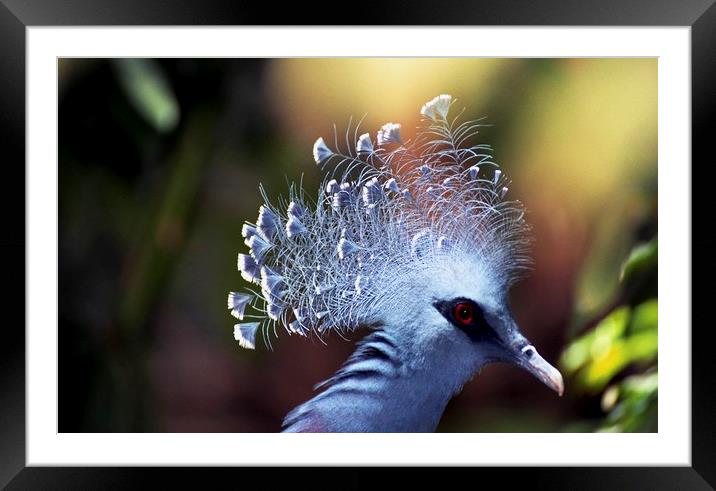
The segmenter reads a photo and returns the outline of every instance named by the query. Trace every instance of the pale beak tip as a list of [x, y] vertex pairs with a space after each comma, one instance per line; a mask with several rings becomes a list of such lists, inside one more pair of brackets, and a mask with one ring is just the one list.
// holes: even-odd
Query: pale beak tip
[[521, 361], [522, 366], [531, 372], [545, 384], [556, 392], [561, 398], [564, 393], [564, 381], [560, 372], [540, 356], [532, 345], [528, 345], [521, 349], [523, 357]]
[[564, 393], [564, 383], [563, 378], [560, 372], [554, 369], [547, 373], [542, 374], [544, 378], [542, 379], [545, 384], [546, 385], [557, 393], [559, 397], [562, 397]]
[[546, 374], [547, 381], [547, 385], [551, 387], [557, 393], [559, 397], [562, 397], [564, 393], [564, 381], [562, 376], [560, 372], [553, 367], [550, 366]]
[[559, 397], [562, 397], [564, 394], [564, 385], [562, 377], [560, 376], [559, 382], [557, 386], [557, 392]]

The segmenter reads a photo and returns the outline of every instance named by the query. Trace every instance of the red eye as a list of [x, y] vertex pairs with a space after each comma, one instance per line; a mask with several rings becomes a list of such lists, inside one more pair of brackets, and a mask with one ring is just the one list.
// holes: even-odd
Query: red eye
[[452, 312], [453, 316], [460, 324], [465, 325], [469, 325], [473, 323], [475, 315], [473, 306], [468, 303], [462, 302], [455, 305]]

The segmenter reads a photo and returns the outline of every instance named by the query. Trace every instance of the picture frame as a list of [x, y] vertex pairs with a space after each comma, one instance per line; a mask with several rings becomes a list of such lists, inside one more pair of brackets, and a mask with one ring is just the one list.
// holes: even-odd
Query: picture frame
[[[712, 91], [716, 83], [716, 60], [712, 57], [716, 43], [716, 8], [711, 0], [655, 3], [639, 1], [592, 4], [588, 2], [548, 1], [535, 5], [494, 2], [473, 3], [468, 7], [447, 2], [436, 12], [427, 2], [415, 3], [404, 9], [381, 8], [380, 23], [384, 25], [444, 25], [617, 26], [691, 26], [692, 132], [692, 162], [703, 161], [700, 166], [692, 164], [692, 224], [699, 224], [698, 214], [708, 228], [708, 200], [707, 179], [694, 179], [695, 170], [707, 168], [708, 128], [716, 113], [716, 99]], [[3, 113], [0, 118], [7, 159], [5, 183], [25, 183], [24, 149], [25, 135], [26, 28], [31, 26], [186, 25], [243, 25], [266, 24], [283, 25], [300, 19], [306, 24], [341, 25], [345, 19], [338, 19], [331, 7], [307, 9], [304, 5], [273, 10], [253, 4], [186, 1], [167, 3], [156, 2], [149, 8], [107, 1], [95, 2], [80, 0], [58, 4], [42, 1], [3, 0], [0, 6], [0, 47], [2, 51], [2, 79], [0, 83]], [[695, 288], [692, 282], [692, 319], [704, 319], [692, 325], [692, 402], [691, 467], [612, 467], [520, 468], [509, 471], [511, 485], [549, 483], [549, 489], [601, 489], [612, 487], [623, 489], [707, 489], [716, 487], [716, 430], [713, 416], [716, 412], [716, 400], [709, 375], [715, 363], [709, 349], [713, 335], [703, 309], [708, 301], [709, 288]], [[25, 359], [24, 310], [16, 306], [26, 304], [24, 281], [14, 281], [6, 296], [6, 312], [21, 313], [18, 322], [7, 323], [1, 350], [3, 403], [0, 421], [0, 453], [0, 483], [12, 489], [100, 487], [108, 489], [140, 486], [150, 476], [173, 480], [179, 478], [182, 484], [206, 482], [212, 469], [198, 469], [190, 474], [169, 469], [33, 467], [26, 465], [26, 428]], [[6, 277], [13, 280], [23, 278], [26, 265], [17, 259], [27, 255], [25, 218], [16, 211], [19, 203], [25, 203], [25, 186], [15, 184], [2, 194], [5, 223], [2, 244]], [[700, 226], [692, 228], [692, 244], [706, 251], [714, 244], [713, 234]], [[370, 471], [360, 472], [356, 469], [341, 473], [343, 481], [354, 486], [371, 482]], [[692, 262], [703, 279], [714, 273], [714, 261], [692, 253]], [[506, 470], [499, 468], [476, 469], [481, 479], [504, 477]], [[244, 480], [247, 469], [221, 469], [227, 480], [241, 473]], [[311, 482], [312, 476], [304, 470], [294, 473]]]

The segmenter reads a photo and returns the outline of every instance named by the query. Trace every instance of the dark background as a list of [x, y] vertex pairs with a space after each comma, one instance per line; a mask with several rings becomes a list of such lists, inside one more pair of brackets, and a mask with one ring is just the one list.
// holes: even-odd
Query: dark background
[[567, 393], [561, 400], [526, 373], [512, 367], [490, 366], [450, 403], [439, 431], [655, 431], [655, 389], [643, 396], [636, 423], [613, 419], [604, 393], [632, 375], [655, 372], [655, 356], [626, 358], [620, 366], [608, 365], [624, 343], [621, 336], [585, 338], [592, 364], [575, 365], [568, 354], [581, 332], [597, 332], [603, 316], [624, 305], [637, 306], [654, 294], [655, 268], [636, 296], [618, 277], [631, 248], [656, 237], [656, 60], [392, 60], [223, 60], [219, 59], [113, 60], [65, 59], [59, 61], [60, 222], [59, 281], [59, 431], [130, 431], [213, 432], [277, 431], [286, 412], [312, 395], [312, 386], [332, 373], [351, 351], [352, 344], [334, 336], [327, 346], [282, 334], [269, 352], [260, 341], [255, 352], [240, 349], [232, 338], [234, 320], [226, 309], [226, 293], [244, 286], [236, 267], [236, 254], [245, 250], [239, 231], [244, 220], [254, 221], [259, 204], [258, 183], [263, 182], [271, 197], [286, 192], [286, 182], [303, 178], [306, 189], [316, 189], [321, 177], [309, 154], [314, 139], [368, 112], [363, 128], [372, 133], [387, 121], [401, 121], [406, 132], [416, 125], [420, 105], [440, 92], [453, 93], [468, 118], [485, 116], [492, 125], [481, 136], [495, 148], [495, 157], [514, 181], [511, 192], [527, 204], [535, 231], [535, 271], [513, 291], [513, 308], [523, 330], [548, 360], [558, 363], [567, 376]]

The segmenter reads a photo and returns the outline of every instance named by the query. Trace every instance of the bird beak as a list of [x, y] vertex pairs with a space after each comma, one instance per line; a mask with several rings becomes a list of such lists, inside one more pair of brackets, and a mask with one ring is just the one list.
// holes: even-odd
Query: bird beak
[[564, 385], [563, 378], [560, 372], [543, 358], [532, 345], [528, 344], [519, 349], [515, 354], [517, 358], [517, 364], [532, 374], [546, 385], [562, 396], [564, 392]]

